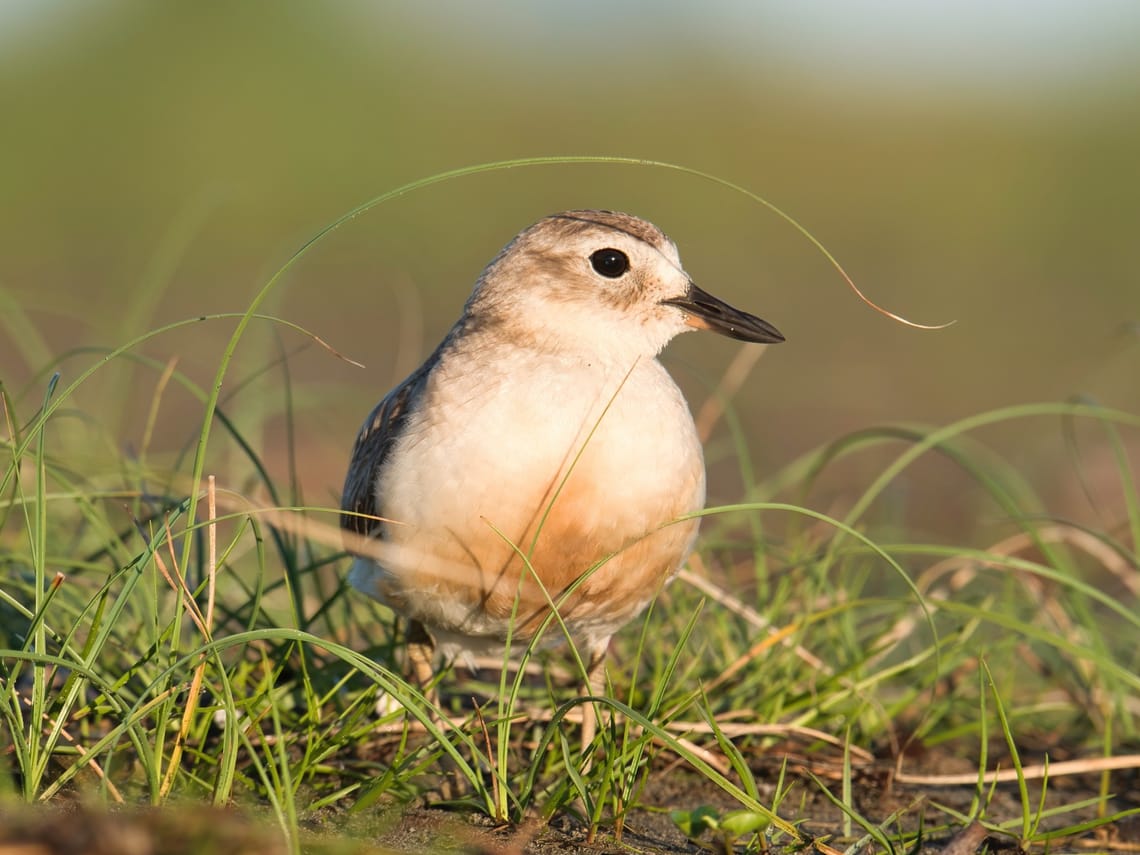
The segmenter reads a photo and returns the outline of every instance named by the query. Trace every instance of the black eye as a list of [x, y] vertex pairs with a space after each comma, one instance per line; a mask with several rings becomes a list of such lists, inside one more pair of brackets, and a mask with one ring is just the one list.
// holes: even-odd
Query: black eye
[[630, 265], [628, 257], [624, 252], [610, 248], [597, 250], [590, 257], [591, 265], [596, 272], [605, 277], [615, 279], [620, 277], [628, 271]]

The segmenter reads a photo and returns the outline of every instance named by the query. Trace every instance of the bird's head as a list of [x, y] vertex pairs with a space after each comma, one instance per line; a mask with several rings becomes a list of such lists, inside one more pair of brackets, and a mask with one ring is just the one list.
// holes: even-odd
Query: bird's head
[[630, 354], [654, 356], [677, 334], [693, 329], [710, 330], [742, 341], [766, 343], [783, 342], [783, 336], [770, 323], [719, 300], [696, 286], [681, 265], [675, 244], [656, 226], [635, 216], [607, 211], [585, 210], [564, 212], [544, 218], [515, 237], [485, 269], [466, 308], [468, 319], [502, 324], [519, 341], [550, 349], [584, 351], [600, 358]]

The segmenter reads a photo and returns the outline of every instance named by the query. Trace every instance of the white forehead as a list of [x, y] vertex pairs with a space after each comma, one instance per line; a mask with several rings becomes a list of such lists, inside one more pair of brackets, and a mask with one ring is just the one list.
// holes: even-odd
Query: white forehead
[[655, 225], [638, 217], [618, 212], [598, 210], [574, 210], [552, 215], [538, 222], [520, 234], [516, 240], [550, 249], [571, 246], [591, 251], [609, 246], [647, 255], [658, 253], [672, 266], [680, 267], [680, 260], [676, 245]]

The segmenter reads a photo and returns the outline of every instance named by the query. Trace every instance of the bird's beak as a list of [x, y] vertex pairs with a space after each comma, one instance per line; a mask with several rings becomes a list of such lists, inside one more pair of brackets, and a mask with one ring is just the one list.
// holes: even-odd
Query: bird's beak
[[716, 332], [731, 338], [753, 343], [778, 343], [784, 341], [784, 337], [774, 326], [758, 317], [740, 310], [709, 294], [690, 282], [687, 292], [683, 296], [662, 300], [661, 303], [678, 307], [686, 314], [686, 323], [692, 327]]

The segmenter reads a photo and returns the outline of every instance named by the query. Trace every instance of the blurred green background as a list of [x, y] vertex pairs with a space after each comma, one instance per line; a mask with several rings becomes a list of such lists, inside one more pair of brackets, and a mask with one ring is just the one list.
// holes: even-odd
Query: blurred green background
[[[47, 369], [60, 368], [67, 383], [98, 356], [75, 348], [115, 346], [164, 323], [214, 312], [241, 312], [276, 269], [326, 224], [363, 201], [411, 180], [482, 161], [561, 153], [622, 155], [682, 163], [746, 186], [801, 220], [876, 301], [918, 321], [958, 321], [946, 331], [924, 332], [897, 326], [858, 303], [818, 251], [780, 219], [741, 195], [677, 172], [627, 166], [559, 165], [490, 173], [434, 185], [373, 209], [310, 249], [263, 308], [304, 326], [368, 368], [356, 369], [284, 327], [257, 323], [241, 345], [223, 403], [281, 476], [291, 441], [308, 501], [334, 504], [354, 432], [377, 398], [424, 357], [454, 319], [479, 270], [516, 231], [545, 214], [571, 207], [613, 207], [652, 219], [677, 241], [688, 270], [701, 286], [774, 322], [789, 340], [765, 353], [735, 402], [759, 474], [849, 430], [889, 422], [945, 422], [996, 406], [1081, 395], [1135, 412], [1140, 408], [1140, 6], [1132, 2], [713, 2], [685, 7], [653, 3], [63, 2], [0, 0], [0, 310], [0, 376], [26, 419], [42, 397]], [[57, 452], [95, 473], [115, 470], [114, 453], [138, 448], [160, 379], [156, 369], [117, 360], [83, 386], [69, 410], [75, 417]], [[1015, 422], [981, 435], [1034, 477], [1059, 513], [1091, 514], [1058, 422]], [[207, 385], [234, 322], [211, 321], [155, 338], [138, 350]], [[964, 523], [953, 498], [965, 479], [938, 462], [914, 471], [900, 489], [914, 526], [935, 529]], [[737, 352], [734, 342], [692, 335], [671, 346], [666, 360], [696, 406]], [[161, 397], [154, 449], [176, 450], [196, 435], [199, 404], [173, 385]], [[714, 502], [738, 497], [740, 468], [724, 428], [710, 443]], [[1087, 429], [1079, 466], [1104, 475], [1102, 499], [1117, 491], [1101, 431]], [[816, 501], [824, 510], [842, 502], [846, 485], [836, 481]], [[236, 460], [220, 447], [211, 466], [225, 480]]]

